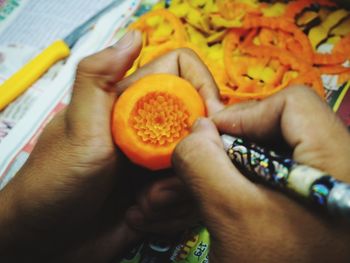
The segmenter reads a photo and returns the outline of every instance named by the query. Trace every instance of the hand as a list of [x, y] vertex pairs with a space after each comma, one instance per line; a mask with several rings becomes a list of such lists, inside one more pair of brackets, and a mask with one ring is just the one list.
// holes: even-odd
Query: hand
[[[219, 98], [219, 93], [215, 83], [210, 73], [206, 67], [195, 53], [189, 49], [177, 49], [162, 56], [141, 68], [130, 76], [117, 83], [116, 89], [119, 94], [136, 81], [146, 75], [158, 73], [166, 73], [179, 76], [187, 80], [192, 83], [204, 100], [208, 114], [211, 115], [223, 108]], [[139, 202], [137, 206], [132, 207], [128, 212], [127, 217], [129, 223], [132, 227], [145, 232], [152, 232], [157, 231], [163, 234], [170, 231], [178, 231], [179, 227], [184, 220], [184, 215], [188, 215], [188, 222], [193, 222], [197, 220], [196, 210], [193, 204], [190, 200], [186, 191], [182, 184], [177, 187], [178, 199], [179, 197], [181, 202], [175, 207], [169, 205], [167, 210], [166, 208], [159, 212], [154, 211], [149, 215], [150, 209], [149, 205], [144, 198]], [[164, 224], [160, 224], [159, 220], [165, 220], [164, 216], [172, 218], [173, 220]], [[174, 181], [178, 182], [178, 177], [173, 177]], [[171, 175], [173, 171], [169, 171]], [[153, 202], [155, 207], [155, 202]]]
[[[9, 214], [6, 219], [1, 221], [3, 229], [0, 239], [1, 245], [1, 258], [8, 258], [7, 262], [32, 261], [51, 261], [55, 258], [63, 257], [68, 262], [66, 254], [74, 254], [74, 251], [91, 250], [89, 259], [92, 263], [95, 257], [111, 257], [123, 248], [122, 244], [128, 244], [137, 238], [137, 234], [129, 230], [123, 219], [123, 213], [131, 201], [131, 183], [127, 179], [125, 161], [121, 155], [117, 154], [110, 135], [110, 116], [116, 93], [114, 89], [116, 82], [122, 78], [137, 56], [141, 47], [140, 35], [134, 32], [129, 34], [115, 46], [82, 60], [78, 66], [71, 103], [65, 110], [57, 115], [45, 129], [28, 161], [16, 176], [1, 193], [2, 201], [6, 196], [6, 200], [1, 202], [1, 208]], [[7, 209], [3, 208], [7, 203]]]
[[[174, 52], [162, 58], [119, 83], [137, 56], [141, 47], [141, 35], [137, 32], [131, 32], [115, 46], [106, 49], [81, 61], [78, 67], [71, 103], [63, 112], [59, 113], [45, 129], [28, 161], [22, 169], [0, 194], [0, 225], [2, 230], [0, 236], [0, 257], [8, 262], [30, 261], [85, 262], [106, 262], [120, 254], [128, 246], [139, 239], [143, 234], [130, 225], [137, 225], [146, 232], [166, 232], [169, 226], [174, 230], [181, 228], [189, 220], [193, 220], [192, 214], [187, 216], [187, 211], [193, 210], [180, 181], [171, 175], [166, 175], [170, 171], [162, 171], [163, 175], [157, 175], [130, 164], [126, 158], [116, 149], [111, 138], [110, 119], [113, 104], [117, 95], [125, 89], [127, 84], [145, 73], [162, 69], [182, 75], [177, 69], [186, 68], [184, 56], [201, 69], [205, 68], [198, 59], [184, 50]], [[195, 78], [190, 78], [194, 85], [201, 85], [202, 95], [206, 98], [217, 93], [213, 80], [207, 84], [203, 84]], [[181, 207], [181, 218], [177, 213], [177, 207]]]
[[211, 235], [211, 243], [210, 262], [230, 262], [348, 262], [350, 257], [348, 246], [350, 239], [350, 230], [348, 225], [326, 217], [274, 190], [251, 182], [239, 172], [227, 157], [220, 139], [218, 131], [254, 141], [278, 147], [281, 140], [293, 150], [293, 157], [296, 161], [325, 171], [343, 181], [350, 182], [350, 165], [348, 161], [350, 154], [350, 136], [345, 127], [322, 101], [310, 89], [304, 88], [292, 87], [262, 101], [237, 104], [215, 114], [211, 119], [201, 119], [194, 125], [192, 134], [185, 138], [175, 150], [173, 157], [173, 166], [195, 197], [205, 224]]

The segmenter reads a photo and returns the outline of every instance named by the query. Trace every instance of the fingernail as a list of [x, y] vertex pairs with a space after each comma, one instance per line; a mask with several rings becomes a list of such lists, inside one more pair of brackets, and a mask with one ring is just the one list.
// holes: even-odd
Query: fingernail
[[130, 31], [126, 33], [118, 42], [113, 45], [114, 48], [121, 49], [126, 49], [130, 47], [133, 44], [134, 40], [135, 33], [134, 31]]

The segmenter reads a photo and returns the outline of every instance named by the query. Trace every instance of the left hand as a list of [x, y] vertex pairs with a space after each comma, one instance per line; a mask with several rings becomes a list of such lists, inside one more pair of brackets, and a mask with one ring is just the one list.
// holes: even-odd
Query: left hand
[[1, 229], [8, 229], [0, 234], [0, 258], [7, 258], [6, 262], [35, 261], [41, 262], [61, 258], [63, 262], [82, 261], [82, 255], [89, 250], [89, 262], [100, 262], [117, 254], [132, 242], [139, 238], [138, 233], [130, 229], [124, 221], [124, 213], [134, 197], [132, 179], [128, 177], [127, 162], [120, 153], [116, 152], [110, 133], [110, 116], [116, 94], [114, 87], [117, 81], [121, 79], [139, 53], [141, 46], [140, 34], [132, 32], [116, 45], [84, 59], [78, 65], [71, 103], [49, 123], [40, 137], [35, 148], [27, 162], [12, 181], [5, 187], [0, 197], [8, 197], [0, 205], [2, 207], [7, 204], [9, 216], [0, 218]]
[[[51, 123], [46, 127], [28, 161], [17, 175], [0, 194], [0, 210], [7, 213], [0, 217], [0, 225], [3, 230], [0, 236], [0, 257], [12, 262], [18, 262], [22, 260], [42, 261], [55, 259], [60, 262], [108, 262], [143, 235], [136, 228], [149, 232], [163, 233], [171, 228], [175, 231], [181, 228], [189, 221], [193, 221], [192, 208], [182, 184], [178, 179], [168, 175], [159, 177], [155, 174], [130, 164], [126, 158], [116, 149], [111, 138], [110, 117], [115, 98], [121, 92], [134, 80], [145, 74], [162, 71], [183, 76], [192, 82], [199, 90], [205, 101], [210, 112], [218, 102], [218, 93], [212, 78], [198, 58], [186, 50], [175, 51], [145, 67], [119, 83], [137, 56], [141, 47], [141, 35], [137, 32], [131, 32], [116, 45], [82, 60], [78, 67], [71, 104], [55, 117]], [[181, 207], [181, 217], [177, 216], [176, 207]], [[205, 71], [207, 77], [193, 73]]]

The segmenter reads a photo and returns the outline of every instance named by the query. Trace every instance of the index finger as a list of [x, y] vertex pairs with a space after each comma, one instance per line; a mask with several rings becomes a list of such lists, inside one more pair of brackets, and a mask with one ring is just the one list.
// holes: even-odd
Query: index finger
[[149, 74], [164, 73], [176, 75], [189, 81], [197, 90], [203, 99], [209, 115], [223, 108], [219, 98], [219, 91], [215, 82], [209, 70], [197, 55], [195, 52], [187, 48], [181, 48], [170, 52], [162, 56], [150, 63], [139, 69], [133, 74], [119, 82], [117, 85], [117, 94], [122, 93], [126, 88], [139, 79]]
[[350, 150], [350, 137], [348, 132], [343, 124], [331, 110], [326, 103], [319, 98], [310, 88], [302, 87], [290, 87], [274, 95], [259, 102], [252, 102], [248, 104], [239, 104], [229, 107], [213, 116], [212, 119], [222, 133], [228, 133], [240, 137], [246, 138], [251, 141], [261, 143], [273, 143], [273, 146], [280, 146], [281, 141], [287, 143], [293, 152], [293, 159], [300, 163], [305, 164], [329, 173], [341, 180], [349, 180], [345, 171], [349, 171], [349, 165], [341, 156], [349, 156]]

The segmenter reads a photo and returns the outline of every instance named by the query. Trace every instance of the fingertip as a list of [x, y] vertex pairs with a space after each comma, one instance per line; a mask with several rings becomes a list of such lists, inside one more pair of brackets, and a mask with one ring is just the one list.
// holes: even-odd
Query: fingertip
[[119, 51], [128, 49], [136, 46], [141, 45], [142, 39], [142, 37], [141, 32], [136, 30], [131, 30], [133, 31], [129, 31], [111, 47]]
[[97, 78], [101, 79], [104, 78], [108, 78], [108, 82], [116, 82], [122, 78], [127, 70], [131, 67], [134, 61], [139, 54], [142, 46], [142, 37], [139, 31], [131, 31], [124, 36], [116, 43], [108, 48], [104, 49], [99, 52], [86, 57], [81, 60], [78, 66], [77, 75], [80, 75], [84, 78]]
[[[114, 51], [114, 60], [119, 61], [117, 62], [122, 63], [125, 65], [124, 69], [127, 70], [131, 67], [135, 59], [136, 59], [140, 52], [142, 47], [142, 35], [140, 31], [135, 30], [127, 32], [120, 40], [119, 40], [113, 45], [111, 49]], [[115, 59], [116, 56], [119, 59]]]

